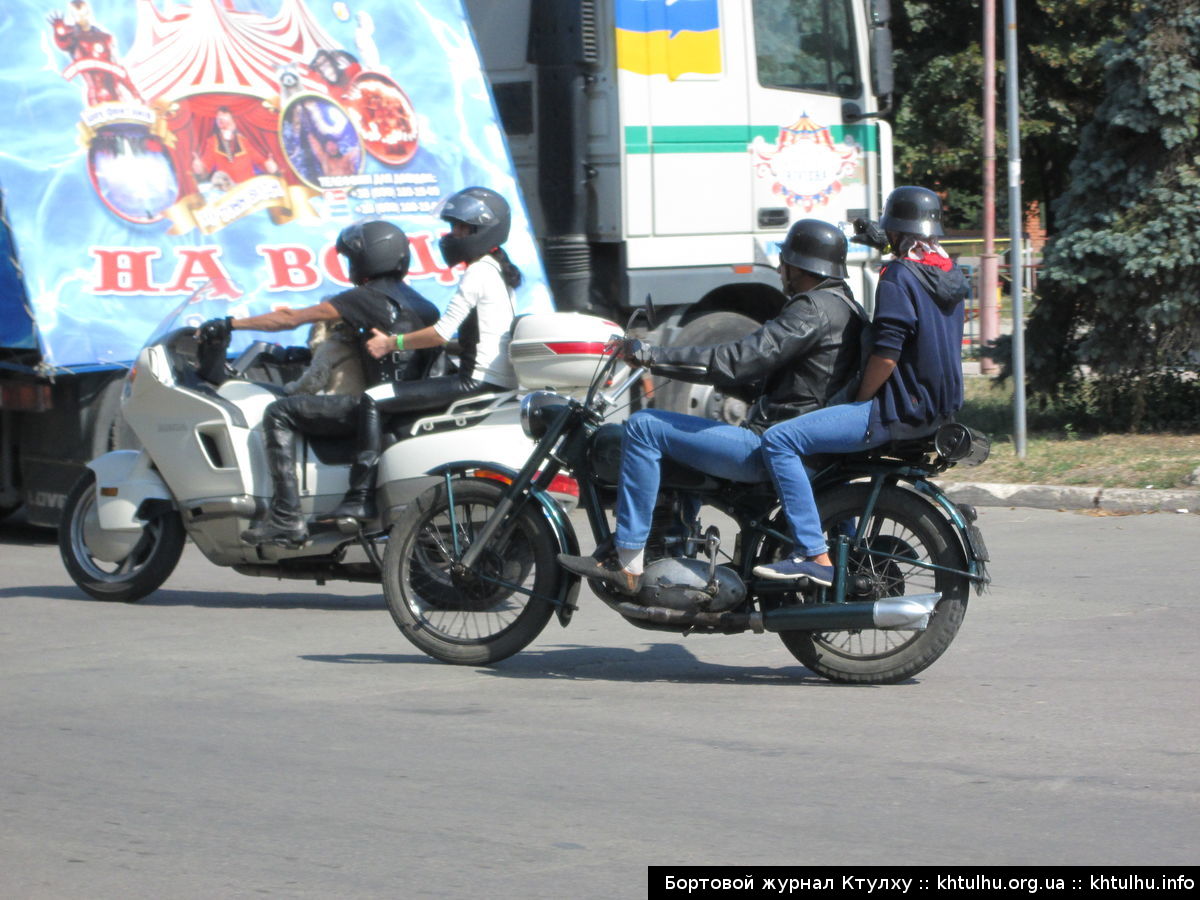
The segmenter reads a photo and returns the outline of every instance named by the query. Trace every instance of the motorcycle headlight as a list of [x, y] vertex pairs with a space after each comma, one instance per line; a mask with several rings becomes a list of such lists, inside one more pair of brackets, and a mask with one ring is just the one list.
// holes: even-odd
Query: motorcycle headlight
[[559, 395], [549, 391], [532, 391], [521, 400], [520, 415], [522, 428], [527, 437], [533, 440], [539, 440], [545, 433], [554, 415], [554, 411], [561, 407], [567, 405], [565, 399]]

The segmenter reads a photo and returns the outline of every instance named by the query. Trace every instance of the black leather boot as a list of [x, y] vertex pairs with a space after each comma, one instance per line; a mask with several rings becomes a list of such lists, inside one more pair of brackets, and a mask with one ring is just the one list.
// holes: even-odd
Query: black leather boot
[[253, 545], [274, 544], [290, 547], [300, 546], [309, 539], [305, 519], [300, 510], [299, 495], [293, 450], [293, 431], [276, 411], [272, 409], [273, 404], [267, 408], [263, 421], [265, 444], [268, 466], [272, 479], [274, 493], [267, 516], [255, 525], [241, 533], [241, 540]]
[[374, 493], [379, 455], [376, 453], [364, 452], [359, 454], [350, 470], [349, 476], [350, 486], [339, 505], [322, 518], [334, 519], [351, 518], [361, 521], [373, 519], [376, 515]]
[[241, 533], [240, 537], [244, 542], [257, 546], [273, 544], [291, 548], [302, 546], [308, 539], [308, 532], [305, 520], [298, 516], [294, 519], [278, 513], [273, 505], [265, 519]]
[[359, 451], [349, 472], [349, 487], [340, 504], [322, 518], [327, 519], [351, 518], [361, 521], [373, 519], [377, 513], [374, 501], [376, 478], [382, 442], [379, 409], [371, 395], [363, 395], [358, 407], [357, 434]]

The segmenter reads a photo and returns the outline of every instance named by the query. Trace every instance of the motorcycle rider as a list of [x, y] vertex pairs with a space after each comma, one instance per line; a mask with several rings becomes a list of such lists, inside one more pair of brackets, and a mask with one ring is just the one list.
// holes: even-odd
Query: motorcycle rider
[[507, 354], [515, 308], [514, 289], [520, 285], [523, 277], [502, 247], [510, 232], [511, 210], [504, 197], [485, 187], [468, 187], [447, 198], [440, 210], [440, 216], [452, 229], [440, 238], [439, 247], [447, 265], [468, 264], [455, 294], [437, 322], [418, 328], [376, 329], [366, 348], [375, 358], [386, 358], [397, 351], [442, 347], [458, 332], [461, 350], [457, 373], [383, 386], [361, 395], [358, 437], [361, 458], [373, 460], [369, 470], [353, 482], [342, 503], [330, 515], [334, 518], [370, 519], [374, 514], [372, 499], [376, 466], [382, 445], [381, 416], [399, 413], [414, 413], [445, 408], [453, 401], [481, 394], [509, 391], [517, 387], [517, 378]]
[[[253, 317], [213, 319], [201, 326], [201, 336], [211, 339], [227, 337], [229, 330], [284, 331], [315, 322], [343, 320], [359, 333], [364, 374], [370, 386], [405, 379], [425, 361], [410, 353], [378, 360], [366, 352], [366, 340], [375, 328], [418, 328], [437, 320], [437, 308], [404, 282], [410, 259], [409, 241], [402, 230], [389, 222], [374, 220], [348, 226], [339, 235], [335, 249], [347, 259], [349, 278], [356, 286], [301, 310], [283, 308]], [[295, 547], [307, 541], [307, 526], [300, 508], [293, 444], [294, 433], [328, 436], [353, 434], [358, 426], [359, 395], [297, 395], [275, 400], [264, 410], [263, 429], [269, 469], [273, 485], [273, 495], [267, 516], [240, 536], [250, 544], [276, 543]], [[351, 468], [350, 479], [352, 485], [374, 471], [375, 460], [361, 452]]]
[[648, 367], [654, 374], [731, 389], [762, 381], [762, 390], [742, 427], [663, 410], [640, 410], [627, 420], [622, 443], [615, 536], [615, 555], [595, 556], [558, 555], [559, 564], [571, 572], [607, 583], [623, 593], [637, 594], [644, 566], [642, 558], [658, 493], [661, 460], [664, 456], [718, 477], [749, 483], [764, 482], [769, 476], [760, 450], [761, 436], [772, 424], [825, 406], [838, 394], [848, 389], [858, 372], [860, 335], [868, 320], [845, 282], [847, 243], [839, 228], [814, 218], [794, 222], [782, 244], [779, 271], [786, 302], [778, 315], [744, 338], [712, 346], [666, 347], [625, 340], [619, 350], [631, 364]]
[[858, 452], [896, 440], [926, 435], [953, 418], [963, 403], [961, 348], [966, 282], [938, 241], [943, 234], [941, 200], [932, 190], [906, 185], [889, 194], [880, 224], [896, 257], [883, 271], [877, 287], [875, 312], [867, 343], [868, 356], [854, 402], [816, 411], [771, 427], [762, 437], [762, 454], [779, 494], [795, 545], [788, 559], [754, 568], [756, 576], [787, 581], [803, 577], [817, 584], [831, 586], [834, 574], [812, 489], [801, 457], [808, 454]]

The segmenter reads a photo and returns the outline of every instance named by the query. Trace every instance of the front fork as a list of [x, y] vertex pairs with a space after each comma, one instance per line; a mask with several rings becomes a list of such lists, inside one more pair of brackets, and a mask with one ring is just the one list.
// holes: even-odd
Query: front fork
[[[548, 485], [562, 467], [551, 451], [566, 430], [575, 413], [570, 407], [563, 407], [556, 419], [551, 423], [522, 468], [513, 479], [501, 500], [479, 534], [459, 560], [457, 566], [459, 571], [469, 571], [478, 560], [484, 549], [497, 534], [512, 512], [529, 499], [530, 488], [540, 469], [541, 475], [539, 486]], [[447, 490], [452, 492], [452, 487], [449, 483], [450, 474], [446, 473]], [[451, 520], [453, 526], [453, 504], [451, 503]], [[455, 554], [459, 552], [456, 539]]]
[[[551, 424], [520, 471], [500, 473], [512, 477], [502, 498], [478, 534], [464, 552], [461, 545], [454, 496], [454, 481], [460, 470], [447, 468], [442, 473], [446, 488], [455, 562], [451, 563], [451, 573], [456, 576], [469, 576], [487, 546], [494, 540], [504, 540], [506, 528], [515, 527], [515, 515], [529, 502], [540, 504], [554, 534], [559, 552], [574, 554], [579, 552], [578, 542], [573, 529], [556, 503], [542, 493], [562, 468], [562, 464], [552, 451], [555, 445], [570, 425], [574, 410], [565, 407], [557, 420]], [[560, 578], [554, 596], [538, 597], [553, 604], [560, 622], [564, 626], [568, 624], [575, 608], [581, 580], [576, 577]], [[480, 463], [476, 468], [487, 469], [492, 467], [486, 463]], [[589, 516], [594, 504], [588, 503]]]

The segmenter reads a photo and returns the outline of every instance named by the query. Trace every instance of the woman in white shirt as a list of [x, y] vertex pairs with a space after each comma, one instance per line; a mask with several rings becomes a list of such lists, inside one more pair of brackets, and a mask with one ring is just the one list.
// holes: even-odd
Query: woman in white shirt
[[447, 265], [468, 264], [454, 296], [436, 323], [409, 333], [392, 336], [375, 329], [366, 349], [378, 360], [389, 353], [441, 347], [457, 333], [461, 349], [457, 373], [398, 382], [371, 389], [360, 402], [358, 430], [359, 451], [350, 473], [350, 487], [342, 503], [330, 513], [329, 518], [371, 519], [375, 514], [373, 499], [376, 469], [382, 447], [381, 416], [402, 413], [419, 413], [447, 407], [452, 401], [476, 395], [516, 389], [517, 379], [507, 353], [515, 310], [514, 290], [523, 278], [502, 247], [510, 231], [511, 211], [503, 197], [486, 187], [469, 187], [445, 200], [439, 214], [452, 228], [438, 243]]

